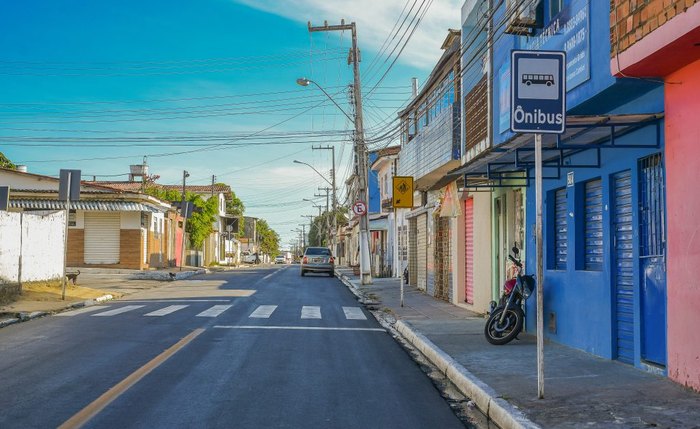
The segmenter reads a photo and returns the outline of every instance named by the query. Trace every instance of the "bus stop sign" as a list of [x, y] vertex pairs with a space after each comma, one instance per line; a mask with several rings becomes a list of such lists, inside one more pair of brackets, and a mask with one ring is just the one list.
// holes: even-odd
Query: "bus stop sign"
[[566, 85], [565, 72], [566, 56], [564, 52], [554, 51], [536, 51], [512, 50], [511, 55], [511, 126], [512, 132], [544, 134], [542, 133], [559, 134], [565, 132], [566, 112]]

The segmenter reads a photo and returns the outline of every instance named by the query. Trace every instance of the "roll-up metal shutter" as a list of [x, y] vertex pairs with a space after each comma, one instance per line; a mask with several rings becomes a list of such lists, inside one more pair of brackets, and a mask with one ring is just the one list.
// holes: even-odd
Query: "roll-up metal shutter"
[[613, 269], [615, 288], [615, 309], [616, 347], [617, 359], [626, 363], [633, 364], [635, 347], [634, 326], [635, 315], [634, 306], [635, 285], [634, 276], [634, 238], [631, 173], [629, 170], [616, 174], [613, 178], [614, 193], [613, 228], [614, 251], [613, 255], [614, 261]]
[[585, 183], [585, 192], [584, 215], [585, 223], [584, 227], [585, 241], [584, 245], [585, 251], [585, 258], [584, 269], [602, 271], [603, 263], [603, 236], [602, 213], [602, 183], [601, 179], [589, 181]]
[[84, 218], [84, 258], [86, 264], [115, 264], [119, 263], [120, 248], [120, 216], [119, 212], [86, 212]]
[[423, 214], [417, 217], [417, 287], [422, 290], [426, 290], [427, 284], [427, 238], [427, 214]]
[[473, 198], [468, 198], [465, 202], [465, 301], [470, 304], [474, 304], [474, 243]]
[[568, 247], [567, 236], [568, 231], [567, 218], [567, 209], [566, 188], [563, 188], [555, 192], [555, 214], [554, 219], [555, 223], [554, 240], [554, 270], [566, 270], [567, 266]]

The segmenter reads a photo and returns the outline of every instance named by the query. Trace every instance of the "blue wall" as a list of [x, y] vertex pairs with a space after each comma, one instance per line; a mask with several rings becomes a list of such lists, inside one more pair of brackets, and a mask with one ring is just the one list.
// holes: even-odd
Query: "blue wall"
[[[661, 148], [602, 149], [600, 168], [562, 168], [560, 178], [543, 180], [544, 218], [543, 230], [545, 273], [545, 335], [552, 340], [607, 358], [613, 358], [615, 354], [613, 303], [611, 216], [611, 175], [629, 169], [632, 175], [633, 207], [637, 207], [638, 183], [637, 163], [640, 158], [663, 151], [663, 121], [658, 125], [646, 126], [617, 139], [615, 143], [652, 145], [659, 141]], [[567, 0], [565, 9], [557, 17], [560, 31], [551, 31], [552, 20], [545, 17], [545, 27], [529, 38], [504, 34], [498, 29], [494, 46], [494, 95], [492, 128], [495, 147], [515, 137], [509, 129], [510, 89], [510, 50], [518, 49], [567, 50], [567, 61], [577, 60], [570, 72], [575, 77], [567, 81], [567, 114], [572, 115], [596, 115], [664, 112], [663, 86], [658, 83], [633, 79], [616, 79], [610, 73], [610, 2], [594, 0]], [[588, 271], [581, 269], [583, 255], [578, 251], [584, 240], [581, 224], [584, 217], [582, 212], [583, 182], [600, 177], [603, 187], [603, 230], [604, 258], [602, 271]], [[574, 174], [574, 186], [567, 188], [567, 241], [569, 251], [566, 270], [549, 269], [546, 262], [552, 249], [552, 233], [547, 232], [553, 216], [548, 210], [552, 205], [553, 191], [567, 186], [567, 174], [571, 170]], [[526, 255], [536, 255], [534, 231], [535, 215], [534, 182], [526, 188]], [[564, 161], [572, 165], [591, 165], [597, 162], [596, 153], [590, 150], [575, 154]], [[527, 303], [527, 330], [534, 333], [536, 321], [535, 297]], [[636, 361], [639, 365], [639, 320], [635, 320]], [[537, 261], [533, 257], [526, 260], [526, 271], [535, 274]], [[556, 333], [550, 333], [548, 327], [550, 313], [556, 314]], [[639, 259], [635, 257], [635, 284], [639, 284]], [[504, 6], [494, 14], [495, 23], [503, 20]], [[634, 237], [635, 255], [639, 252], [638, 231], [635, 227]], [[633, 225], [639, 225], [638, 212], [634, 210]], [[635, 313], [639, 319], [639, 299], [635, 298]], [[556, 35], [549, 37], [538, 37], [545, 31]], [[552, 175], [554, 169], [545, 169], [544, 176]], [[549, 10], [549, 0], [544, 0], [544, 11]], [[568, 21], [569, 34], [562, 30]], [[575, 42], [571, 42], [573, 35], [578, 35]]]
[[[368, 171], [368, 199], [369, 197], [368, 209], [369, 213], [381, 213], [381, 203], [380, 198], [381, 198], [377, 172], [370, 169]], [[376, 152], [370, 152], [368, 155], [369, 160], [368, 165], [372, 165], [373, 162], [377, 159], [378, 155]]]

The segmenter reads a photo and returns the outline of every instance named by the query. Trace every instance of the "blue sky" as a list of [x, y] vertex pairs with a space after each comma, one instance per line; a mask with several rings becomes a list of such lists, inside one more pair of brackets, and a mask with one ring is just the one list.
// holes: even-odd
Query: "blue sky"
[[101, 180], [125, 180], [129, 165], [140, 163], [147, 154], [151, 173], [160, 175], [160, 183], [179, 183], [184, 169], [190, 172], [189, 184], [207, 184], [215, 174], [218, 182], [229, 183], [247, 206], [246, 214], [267, 219], [287, 245], [303, 215], [318, 213], [304, 198], [310, 198], [326, 182], [307, 166], [291, 163], [295, 159], [311, 164], [323, 174], [330, 174], [330, 151], [311, 151], [311, 145], [334, 144], [339, 184], [350, 171], [351, 149], [347, 135], [352, 124], [317, 88], [296, 86], [295, 79], [304, 75], [317, 81], [349, 112], [346, 86], [353, 80], [347, 61], [350, 33], [308, 33], [306, 23], [357, 21], [362, 60], [363, 92], [378, 86], [365, 102], [365, 118], [368, 134], [383, 128], [410, 94], [410, 77], [425, 79], [440, 54], [440, 46], [448, 27], [459, 27], [459, 3], [451, 0], [431, 5], [401, 56], [378, 85], [396, 54], [387, 60], [389, 50], [380, 51], [395, 24], [413, 6], [416, 12], [423, 1], [388, 0], [376, 1], [301, 0], [291, 1], [245, 0], [73, 1], [4, 0], [0, 5], [0, 150], [14, 162], [26, 164], [30, 172], [55, 176], [61, 168], [81, 168], [84, 179], [96, 175]]

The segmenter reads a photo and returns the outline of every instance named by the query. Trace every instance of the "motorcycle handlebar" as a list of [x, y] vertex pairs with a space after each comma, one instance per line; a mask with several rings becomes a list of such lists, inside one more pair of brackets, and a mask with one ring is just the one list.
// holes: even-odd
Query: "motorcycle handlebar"
[[519, 267], [523, 268], [522, 267], [522, 263], [514, 258], [512, 255], [508, 255], [509, 260], [510, 260]]

